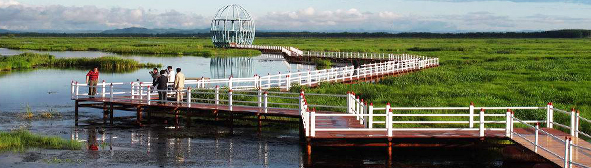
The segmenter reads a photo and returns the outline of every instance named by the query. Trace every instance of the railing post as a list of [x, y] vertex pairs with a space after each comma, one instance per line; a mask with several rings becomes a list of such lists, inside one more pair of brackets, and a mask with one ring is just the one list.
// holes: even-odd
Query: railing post
[[289, 90], [291, 86], [290, 87], [291, 83], [290, 80], [290, 78], [291, 80], [290, 75], [286, 75], [286, 90]]
[[71, 99], [72, 99], [76, 98], [74, 97], [75, 91], [75, 87], [73, 79], [71, 82]]
[[387, 114], [386, 121], [387, 119], [386, 123], [387, 123], [386, 127], [388, 132], [387, 133], [387, 134], [389, 138], [392, 137], [392, 126], [393, 128], [392, 123], [392, 111], [389, 107], [388, 105], [388, 111], [385, 113]]
[[360, 99], [360, 103], [359, 103], [357, 111], [354, 113], [357, 114], [356, 117], [357, 120], [360, 120], [361, 116], [360, 117], [359, 113], [360, 115], [363, 110], [363, 108], [364, 100], [362, 99]]
[[304, 92], [305, 91], [301, 90], [300, 95], [298, 98], [299, 101], [298, 102], [300, 108], [300, 112], [302, 115], [305, 110], [304, 105], [304, 101], [303, 103], [304, 99]]
[[349, 114], [351, 113], [351, 107], [352, 109], [351, 101], [352, 103], [351, 98], [351, 93], [349, 92], [347, 92], [347, 97], [346, 101], [347, 105], [346, 113]]
[[77, 81], [75, 83], [76, 87], [75, 88], [75, 99], [78, 99], [79, 91], [79, 85]]
[[580, 121], [580, 112], [578, 109], [576, 113], [576, 117], [575, 124], [576, 122], [575, 127], [576, 125], [575, 133], [575, 137], [579, 137], [579, 133]]
[[569, 140], [570, 141], [569, 137], [565, 137], [565, 146], [564, 150], [565, 148], [564, 159], [564, 168], [568, 168], [569, 166], [569, 152], [570, 144]]
[[113, 91], [114, 87], [113, 89], [113, 83], [111, 83], [110, 86], [110, 102], [113, 102], [114, 92]]
[[357, 113], [359, 111], [360, 101], [359, 96], [357, 96], [355, 100], [355, 108], [354, 106], [355, 110], [354, 109], [353, 113]]
[[570, 116], [571, 119], [569, 120], [571, 121], [570, 124], [570, 135], [573, 137], [577, 137], [575, 136], [576, 132], [576, 113], [574, 108], [572, 108]]
[[315, 137], [315, 109], [311, 112], [310, 113], [310, 135], [311, 137]]
[[150, 105], [151, 98], [150, 91], [151, 91], [150, 86], [146, 86], [147, 90], [146, 97], [147, 104]]
[[263, 95], [263, 99], [264, 113], [267, 113], [268, 111], [268, 93], [266, 90]]
[[215, 90], [215, 104], [218, 105], [220, 101], [219, 96], [219, 91], [220, 89], [218, 85], [216, 85]]
[[511, 114], [510, 125], [510, 129], [511, 133], [510, 137], [512, 140], [514, 129], [514, 117], [515, 119], [514, 114], [515, 113], [511, 110], [510, 109]]
[[473, 128], [474, 124], [474, 118], [473, 120], [474, 114], [474, 104], [475, 103], [471, 102], [469, 108], [469, 127], [472, 128]]
[[257, 93], [258, 103], [258, 107], [262, 107], [262, 90], [263, 89], [259, 88]]
[[373, 103], [370, 103], [369, 107], [368, 108], [369, 119], [368, 120], [368, 125], [367, 127], [371, 129], [372, 127], [373, 129]]
[[548, 128], [553, 128], [553, 106], [552, 102], [549, 102], [547, 105], [547, 109], [546, 126]]
[[230, 76], [228, 82], [228, 86], [229, 90], [232, 90], [233, 84], [232, 80], [232, 76]]
[[535, 133], [535, 143], [534, 152], [536, 153], [538, 152], [539, 136], [539, 124], [540, 123], [536, 122]]
[[233, 111], [232, 104], [233, 106], [233, 104], [232, 100], [233, 96], [231, 88], [228, 92], [228, 98], [229, 110], [232, 111]]
[[191, 98], [192, 100], [191, 95], [191, 87], [188, 87], [186, 91], [187, 93], [186, 92], [187, 96], [186, 100], [187, 98], [187, 105], [190, 107], [192, 101]]
[[104, 79], [102, 82], [102, 92], [101, 97], [103, 97], [104, 99], [106, 92], [106, 84]]
[[308, 70], [307, 83], [309, 87], [312, 85], [311, 76], [311, 72], [309, 71]]
[[509, 137], [511, 137], [512, 132], [511, 131], [511, 119], [512, 121], [510, 109], [507, 109], [506, 114], [506, 126], [505, 131], [506, 135], [504, 136]]
[[134, 99], [135, 97], [135, 82], [131, 82], [131, 99]]
[[480, 137], [484, 137], [484, 128], [485, 130], [484, 123], [484, 109], [481, 108], [479, 115], [480, 120], [479, 121], [479, 133]]
[[568, 144], [569, 148], [569, 155], [568, 159], [569, 165], [568, 164], [569, 168], [570, 168], [574, 167], [572, 166], [573, 150], [573, 142], [572, 137], [569, 137], [569, 146]]

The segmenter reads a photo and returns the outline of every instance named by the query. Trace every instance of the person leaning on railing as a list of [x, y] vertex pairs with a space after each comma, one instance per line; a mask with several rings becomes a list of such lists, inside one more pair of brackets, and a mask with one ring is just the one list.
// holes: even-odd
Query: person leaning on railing
[[86, 83], [87, 83], [89, 88], [89, 92], [88, 93], [89, 97], [93, 98], [96, 93], [96, 87], [98, 83], [99, 78], [99, 74], [98, 67], [95, 67], [87, 73], [86, 78]]

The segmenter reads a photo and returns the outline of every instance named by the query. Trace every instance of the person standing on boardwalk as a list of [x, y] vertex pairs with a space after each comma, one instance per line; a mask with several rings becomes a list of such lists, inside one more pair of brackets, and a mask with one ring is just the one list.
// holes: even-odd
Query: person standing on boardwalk
[[173, 82], [175, 79], [175, 75], [173, 69], [173, 67], [172, 66], [168, 66], [166, 70], [166, 77], [168, 77], [168, 81], [171, 82]]
[[99, 74], [98, 67], [95, 67], [87, 73], [86, 78], [86, 83], [87, 83], [89, 88], [89, 92], [88, 93], [89, 97], [93, 98], [96, 94], [96, 87], [98, 83], [99, 78]]
[[166, 99], [167, 92], [167, 88], [168, 78], [165, 76], [166, 70], [162, 70], [161, 69], [160, 74], [156, 79], [156, 80], [153, 84], [153, 85], [158, 91], [160, 103], [164, 103], [164, 102]]
[[177, 72], [175, 76], [174, 84], [174, 88], [177, 92], [177, 102], [178, 102], [182, 101], [183, 97], [183, 95], [182, 91], [184, 88], [185, 77], [183, 73], [181, 73], [181, 68], [177, 68], [176, 71]]

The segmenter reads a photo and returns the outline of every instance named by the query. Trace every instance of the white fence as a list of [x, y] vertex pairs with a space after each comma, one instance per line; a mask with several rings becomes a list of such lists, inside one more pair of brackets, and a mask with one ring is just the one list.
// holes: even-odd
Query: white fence
[[[304, 122], [305, 133], [307, 137], [315, 137], [317, 132], [332, 132], [353, 131], [365, 132], [369, 131], [382, 132], [388, 137], [394, 137], [393, 133], [403, 131], [478, 131], [480, 137], [484, 137], [487, 131], [504, 131], [506, 137], [513, 139], [514, 135], [525, 140], [533, 145], [536, 153], [541, 149], [564, 161], [564, 167], [570, 167], [573, 165], [584, 167], [589, 167], [573, 161], [572, 156], [573, 148], [577, 148], [591, 152], [590, 148], [579, 145], [573, 144], [572, 138], [568, 137], [562, 139], [550, 133], [539, 128], [539, 123], [548, 123], [547, 128], [552, 128], [552, 123], [570, 130], [571, 137], [577, 137], [581, 135], [591, 138], [588, 134], [579, 130], [580, 121], [591, 123], [591, 120], [581, 117], [574, 109], [570, 112], [563, 110], [554, 108], [550, 102], [546, 107], [475, 107], [473, 103], [467, 107], [391, 107], [389, 103], [384, 107], [374, 107], [372, 103], [368, 104], [351, 92], [347, 94], [347, 113], [341, 114], [334, 114], [316, 113], [315, 110], [310, 110], [305, 104], [301, 105], [302, 113], [302, 118]], [[361, 128], [343, 128], [319, 127], [315, 124], [319, 117], [354, 117], [365, 127]], [[564, 144], [564, 158], [553, 151], [549, 150], [547, 144], [543, 144], [539, 143], [540, 132], [545, 134], [555, 139]], [[527, 110], [535, 113], [543, 111], [547, 114], [545, 120], [522, 120], [514, 116], [513, 110]], [[514, 131], [515, 124], [522, 124], [535, 130], [534, 139], [528, 139], [527, 136]], [[554, 110], [571, 116], [570, 126], [556, 123], [553, 119]], [[403, 127], [395, 128], [394, 126], [400, 124], [417, 124], [422, 126]], [[435, 111], [439, 112], [450, 111], [454, 113], [421, 113], [420, 111]], [[394, 113], [394, 111], [419, 111], [410, 113]], [[383, 128], [377, 128], [374, 124], [384, 124]], [[498, 111], [501, 110], [505, 112], [489, 113], [484, 111]], [[434, 118], [434, 120], [426, 120], [423, 118]], [[416, 120], [410, 120], [414, 117], [420, 117]], [[432, 125], [444, 124], [444, 126], [434, 126]], [[476, 114], [475, 110], [480, 110]], [[461, 113], [461, 111], [466, 111], [466, 113]]]
[[296, 48], [287, 46], [277, 46], [255, 45], [246, 45], [232, 44], [231, 47], [236, 48], [248, 49], [267, 50], [274, 50], [278, 52], [281, 52], [289, 56], [315, 57], [319, 57], [337, 59], [360, 59], [383, 60], [398, 60], [421, 59], [428, 59], [427, 57], [408, 54], [401, 54], [379, 53], [375, 53], [353, 52], [337, 52], [315, 51], [302, 51]]

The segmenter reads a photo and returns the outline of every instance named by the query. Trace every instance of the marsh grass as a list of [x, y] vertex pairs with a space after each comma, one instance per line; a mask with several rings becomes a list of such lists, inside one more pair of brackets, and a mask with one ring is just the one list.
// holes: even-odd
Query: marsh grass
[[262, 53], [257, 50], [243, 50], [215, 48], [212, 44], [210, 38], [83, 38], [85, 37], [75, 38], [54, 37], [46, 38], [32, 38], [24, 37], [22, 38], [0, 38], [0, 47], [4, 48], [49, 51], [101, 51], [122, 54], [136, 54], [162, 56], [203, 56], [207, 57], [216, 56], [256, 56]]
[[24, 69], [28, 69], [38, 67], [61, 68], [84, 68], [86, 69], [94, 67], [98, 67], [101, 69], [117, 71], [122, 71], [148, 67], [161, 67], [161, 64], [145, 63], [140, 63], [136, 60], [124, 58], [113, 56], [108, 56], [93, 58], [55, 58], [54, 56], [47, 54], [27, 53], [23, 53], [18, 55], [12, 56], [0, 56], [0, 70]]
[[25, 130], [15, 130], [17, 131], [5, 132], [0, 131], [0, 151], [23, 151], [29, 148], [59, 149], [76, 150], [81, 150], [82, 144], [76, 141], [70, 140], [66, 140], [59, 137], [51, 136], [44, 136], [33, 134]]

